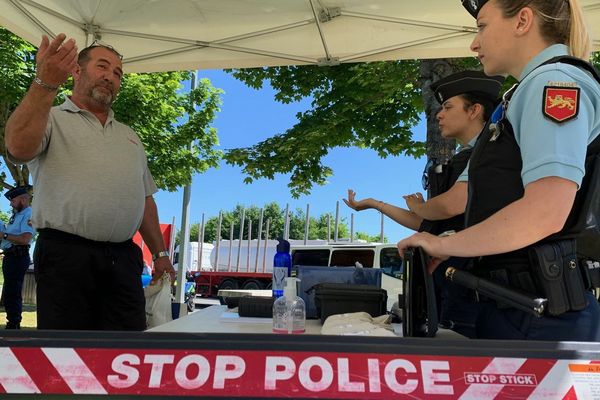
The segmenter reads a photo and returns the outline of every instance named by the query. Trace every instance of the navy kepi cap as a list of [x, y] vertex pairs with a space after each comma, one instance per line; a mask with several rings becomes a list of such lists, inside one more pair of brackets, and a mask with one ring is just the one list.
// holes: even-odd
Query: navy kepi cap
[[479, 11], [484, 5], [489, 0], [461, 0], [464, 7], [474, 18], [477, 18]]
[[11, 189], [7, 191], [4, 195], [8, 200], [11, 200], [20, 195], [28, 193], [31, 188], [30, 184], [25, 186], [19, 186]]
[[461, 94], [470, 93], [489, 99], [491, 101], [495, 101], [498, 97], [501, 86], [504, 81], [504, 77], [500, 76], [488, 76], [484, 73], [480, 71], [465, 71], [452, 74], [433, 83], [430, 88], [434, 92], [434, 96], [440, 104], [444, 103], [447, 99]]

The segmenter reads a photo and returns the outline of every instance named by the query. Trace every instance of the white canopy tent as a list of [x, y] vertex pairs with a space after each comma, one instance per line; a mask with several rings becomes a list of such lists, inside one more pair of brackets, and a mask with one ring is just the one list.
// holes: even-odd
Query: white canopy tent
[[[151, 72], [173, 70], [214, 69], [303, 64], [334, 65], [338, 63], [396, 59], [456, 57], [473, 55], [468, 47], [475, 31], [475, 21], [462, 7], [459, 0], [434, 0], [420, 1], [392, 0], [97, 0], [0, 0], [0, 24], [37, 46], [43, 33], [53, 36], [61, 31], [76, 39], [81, 49], [97, 38], [117, 48], [124, 56], [124, 65], [127, 72]], [[600, 49], [600, 1], [582, 0], [586, 15], [594, 32], [594, 49]]]

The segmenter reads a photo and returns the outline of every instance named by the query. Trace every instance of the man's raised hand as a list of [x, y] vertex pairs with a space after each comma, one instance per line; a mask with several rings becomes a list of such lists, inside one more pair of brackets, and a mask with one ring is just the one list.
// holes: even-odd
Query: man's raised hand
[[43, 37], [36, 56], [36, 77], [48, 86], [57, 87], [64, 83], [75, 68], [77, 61], [77, 47], [74, 39], [70, 39], [66, 40], [66, 35], [60, 32], [51, 42], [45, 34]]

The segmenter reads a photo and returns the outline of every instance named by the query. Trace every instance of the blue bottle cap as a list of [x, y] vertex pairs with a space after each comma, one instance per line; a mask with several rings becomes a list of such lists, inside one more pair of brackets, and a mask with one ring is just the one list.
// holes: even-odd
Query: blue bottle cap
[[278, 244], [276, 247], [276, 251], [278, 252], [285, 253], [289, 253], [290, 251], [290, 244], [288, 241], [281, 238], [278, 238]]

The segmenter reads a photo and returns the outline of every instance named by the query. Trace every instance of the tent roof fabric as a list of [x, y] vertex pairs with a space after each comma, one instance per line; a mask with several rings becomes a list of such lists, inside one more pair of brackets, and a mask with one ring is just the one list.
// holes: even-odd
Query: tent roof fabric
[[[113, 46], [124, 55], [125, 72], [144, 72], [178, 70], [236, 68], [305, 64], [322, 65], [335, 65], [339, 63], [384, 60], [473, 56], [468, 47], [475, 33], [475, 21], [462, 7], [459, 0], [429, 0], [420, 2], [400, 0], [128, 0], [0, 0], [0, 24], [37, 46], [43, 33], [53, 36], [61, 32], [75, 38], [80, 49], [97, 38]], [[600, 39], [600, 1], [582, 0], [586, 16], [594, 32], [594, 38]], [[594, 40], [594, 49], [599, 50], [600, 40]]]

